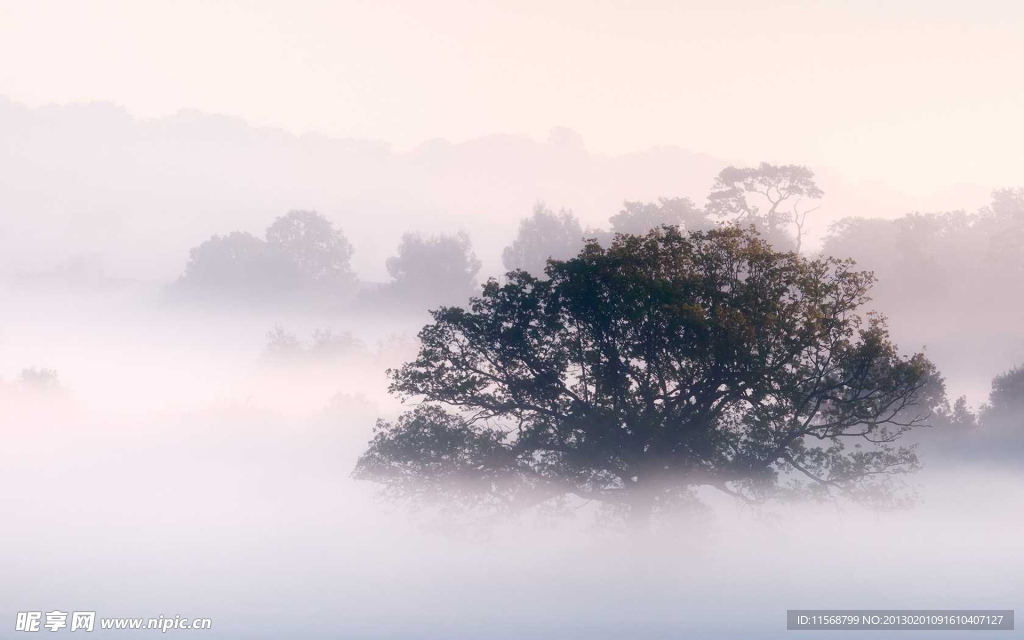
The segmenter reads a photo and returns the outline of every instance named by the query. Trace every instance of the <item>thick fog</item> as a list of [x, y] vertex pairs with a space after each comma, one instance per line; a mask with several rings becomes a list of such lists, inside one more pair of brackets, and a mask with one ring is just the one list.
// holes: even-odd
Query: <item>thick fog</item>
[[[30, 60], [0, 74], [0, 548], [0, 637], [11, 637], [23, 612], [96, 611], [95, 634], [104, 638], [153, 636], [155, 630], [100, 629], [100, 619], [210, 618], [204, 638], [724, 638], [839, 637], [833, 632], [786, 631], [787, 609], [1019, 609], [1024, 590], [1024, 177], [1020, 169], [1019, 93], [1010, 77], [1020, 59], [1019, 21], [931, 7], [942, 20], [918, 24], [908, 2], [890, 24], [883, 8], [829, 9], [812, 20], [793, 8], [613, 11], [610, 5], [508, 12], [486, 5], [453, 9], [260, 5], [162, 9], [86, 2], [53, 10], [0, 6], [0, 58]], [[522, 510], [423, 498], [416, 473], [433, 468], [451, 495], [475, 498], [473, 449], [444, 449], [453, 433], [480, 447], [478, 424], [526, 422], [515, 392], [502, 413], [470, 404], [446, 408], [466, 422], [419, 445], [423, 467], [391, 451], [389, 476], [358, 471], [427, 396], [407, 392], [445, 381], [436, 336], [469, 351], [453, 327], [497, 312], [480, 300], [505, 285], [524, 321], [495, 322], [484, 338], [506, 347], [545, 323], [530, 321], [568, 260], [582, 270], [637, 236], [636, 256], [674, 234], [731, 250], [741, 243], [777, 257], [788, 287], [805, 293], [812, 260], [854, 260], [835, 272], [871, 271], [875, 280], [849, 334], [829, 345], [838, 354], [871, 318], [885, 318], [880, 361], [919, 362], [921, 412], [899, 442], [915, 446], [921, 469], [893, 475], [899, 508], [878, 509], [839, 491], [755, 495], [699, 483], [676, 504], [650, 501], [640, 527], [598, 490], [533, 501]], [[583, 291], [572, 310], [583, 324], [616, 299]], [[687, 301], [651, 313], [700, 316], [708, 310]], [[452, 307], [444, 333], [424, 331]], [[802, 477], [792, 459], [778, 485]], [[942, 638], [974, 638], [974, 631], [942, 631]], [[502, 468], [484, 484], [500, 494]], [[905, 637], [905, 632], [871, 631], [869, 638]], [[750, 270], [722, 290], [757, 279]]]

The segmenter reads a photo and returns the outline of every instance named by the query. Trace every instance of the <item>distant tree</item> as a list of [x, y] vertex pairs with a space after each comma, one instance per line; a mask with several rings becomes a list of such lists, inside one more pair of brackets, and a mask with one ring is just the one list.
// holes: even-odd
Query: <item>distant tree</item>
[[[818, 208], [816, 203], [824, 194], [814, 181], [814, 173], [806, 167], [794, 165], [774, 165], [762, 163], [756, 168], [739, 168], [730, 166], [720, 172], [715, 181], [708, 199], [707, 211], [710, 215], [729, 220], [738, 226], [755, 226], [775, 246], [783, 249], [793, 247], [799, 253], [806, 230], [806, 219], [808, 214]], [[789, 229], [792, 225], [796, 233], [791, 235]]]
[[888, 306], [901, 301], [911, 301], [920, 305], [941, 300], [950, 301], [958, 297], [959, 271], [973, 270], [977, 263], [974, 257], [977, 248], [972, 246], [972, 218], [961, 211], [928, 214], [911, 213], [894, 220], [846, 218], [833, 224], [823, 246], [825, 254], [854, 257], [860, 265], [879, 274], [882, 282], [876, 296]]
[[895, 219], [846, 218], [832, 225], [821, 250], [826, 254], [852, 257], [862, 266], [875, 272], [881, 282], [874, 295], [879, 305], [894, 314], [918, 314], [929, 318], [930, 326], [945, 322], [955, 326], [979, 322], [982, 314], [989, 327], [1001, 324], [1024, 308], [1024, 297], [1003, 295], [1024, 277], [1024, 189], [1006, 189], [993, 192], [991, 204], [974, 213], [955, 211], [936, 213], [909, 213]]
[[969, 431], [979, 426], [978, 414], [968, 405], [966, 396], [960, 396], [951, 404], [945, 394], [945, 385], [939, 378], [941, 397], [931, 397], [922, 402], [922, 406], [927, 406], [932, 412], [931, 426], [938, 427], [937, 431], [956, 432], [962, 432]]
[[179, 282], [188, 287], [244, 295], [260, 295], [279, 292], [300, 286], [302, 282], [302, 275], [295, 263], [279, 249], [248, 233], [234, 232], [224, 236], [214, 235], [209, 240], [190, 250], [184, 273]]
[[289, 333], [280, 325], [275, 325], [273, 329], [267, 333], [267, 342], [263, 356], [266, 361], [276, 363], [294, 362], [299, 359], [305, 351], [305, 347], [298, 337]]
[[680, 197], [678, 198], [659, 198], [659, 203], [649, 203], [625, 201], [621, 211], [609, 219], [612, 233], [642, 235], [666, 225], [677, 226], [687, 231], [709, 230], [715, 226], [708, 218], [705, 213], [688, 198]]
[[979, 230], [987, 236], [989, 241], [987, 261], [1015, 277], [1024, 276], [1024, 188], [995, 190], [992, 195], [992, 203], [979, 213]]
[[193, 293], [200, 291], [230, 297], [280, 299], [282, 295], [309, 297], [343, 294], [354, 291], [357, 281], [350, 265], [353, 249], [339, 230], [320, 214], [310, 211], [292, 211], [278, 218], [266, 229], [266, 241], [246, 232], [233, 232], [226, 236], [214, 235], [209, 240], [190, 250], [184, 273], [179, 280], [177, 290]]
[[476, 276], [482, 265], [472, 250], [470, 239], [463, 231], [455, 235], [441, 235], [425, 238], [418, 233], [403, 235], [397, 255], [387, 259], [386, 266], [392, 278], [389, 288], [390, 295], [410, 303], [447, 304], [465, 301], [477, 288]]
[[314, 211], [293, 210], [284, 216], [280, 216], [266, 229], [266, 242], [290, 258], [307, 281], [314, 284], [340, 289], [352, 289], [357, 281], [350, 264], [354, 250], [341, 231], [337, 229], [322, 215]]
[[525, 506], [568, 494], [624, 506], [640, 525], [697, 486], [709, 486], [753, 502], [774, 496], [840, 493], [877, 506], [896, 506], [892, 476], [918, 467], [912, 447], [898, 447], [899, 437], [925, 420], [924, 387], [937, 379], [934, 366], [921, 354], [899, 357], [881, 317], [871, 316], [865, 325], [858, 314], [874, 277], [852, 270], [850, 261], [808, 258], [776, 251], [749, 231], [731, 228], [686, 234], [670, 227], [642, 236], [618, 236], [608, 249], [592, 241], [573, 259], [548, 264], [544, 281], [522, 271], [508, 272], [506, 285], [490, 280], [467, 308], [441, 307], [421, 333], [418, 357], [390, 373], [392, 394], [424, 402], [395, 422], [379, 421], [375, 437], [355, 468], [354, 477], [380, 482], [394, 495], [498, 506]]
[[60, 382], [58, 373], [55, 369], [45, 368], [29, 367], [21, 370], [17, 380], [17, 385], [24, 390], [42, 394], [63, 393], [67, 391], [66, 387]]
[[532, 216], [520, 221], [517, 237], [503, 252], [502, 261], [507, 270], [521, 269], [538, 276], [543, 275], [548, 259], [565, 259], [577, 254], [583, 245], [583, 230], [578, 219], [571, 211], [561, 210], [557, 215], [545, 207], [541, 202], [535, 206]]
[[886, 269], [889, 263], [897, 258], [900, 241], [895, 232], [893, 221], [879, 218], [846, 217], [832, 223], [824, 240], [821, 252], [825, 255], [855, 257], [859, 265], [867, 269], [875, 270], [884, 275], [892, 275]]
[[357, 354], [362, 354], [365, 350], [365, 345], [348, 331], [336, 332], [331, 329], [314, 329], [308, 352], [314, 357], [320, 360], [345, 357]]
[[28, 405], [44, 406], [48, 409], [61, 410], [70, 408], [73, 403], [73, 397], [70, 387], [61, 382], [57, 370], [41, 367], [28, 367], [21, 370], [16, 378], [8, 383], [0, 376], [0, 404], [6, 412], [16, 411]]
[[982, 425], [987, 428], [1024, 430], [1024, 365], [1020, 365], [995, 377], [992, 382], [988, 403], [982, 407], [980, 417]]
[[330, 329], [317, 329], [313, 331], [312, 338], [309, 342], [302, 341], [296, 336], [287, 332], [278, 324], [267, 334], [267, 343], [262, 358], [264, 363], [276, 366], [287, 365], [332, 364], [354, 355], [364, 355], [365, 346], [349, 332], [336, 333]]
[[960, 430], [972, 429], [980, 425], [977, 414], [967, 405], [967, 401], [965, 396], [958, 397], [949, 411], [943, 414], [948, 426]]

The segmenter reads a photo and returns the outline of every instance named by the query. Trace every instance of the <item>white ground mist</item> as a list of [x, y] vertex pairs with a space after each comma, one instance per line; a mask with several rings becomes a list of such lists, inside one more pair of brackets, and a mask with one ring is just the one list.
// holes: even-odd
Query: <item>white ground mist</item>
[[[377, 417], [394, 416], [401, 408], [385, 392], [384, 357], [373, 346], [396, 327], [344, 327], [362, 339], [370, 353], [347, 364], [281, 370], [259, 364], [266, 331], [281, 318], [238, 315], [177, 316], [157, 310], [108, 313], [101, 306], [70, 311], [55, 300], [7, 318], [2, 330], [2, 372], [8, 384], [23, 366], [53, 366], [70, 391], [59, 399], [6, 390], [0, 420], [4, 441], [0, 480], [2, 567], [0, 624], [13, 625], [16, 611], [95, 610], [99, 617], [209, 616], [214, 626], [203, 638], [728, 638], [783, 637], [786, 608], [1016, 608], [1024, 591], [1024, 479], [1020, 471], [978, 462], [931, 465], [912, 479], [922, 499], [913, 511], [879, 514], [851, 505], [776, 505], [754, 510], [713, 493], [704, 494], [712, 513], [638, 538], [596, 528], [587, 507], [568, 520], [526, 518], [491, 528], [486, 534], [446, 532], [374, 497], [375, 487], [348, 477]], [[97, 631], [98, 637], [141, 637], [153, 631]], [[966, 633], [944, 632], [942, 638], [968, 637]], [[896, 636], [874, 631], [871, 638]]]

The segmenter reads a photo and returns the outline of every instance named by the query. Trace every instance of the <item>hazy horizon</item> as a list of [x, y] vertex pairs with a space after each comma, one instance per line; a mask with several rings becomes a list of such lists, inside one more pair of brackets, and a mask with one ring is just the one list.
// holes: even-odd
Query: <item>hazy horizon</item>
[[[357, 247], [352, 264], [370, 281], [385, 279], [384, 261], [405, 232], [448, 233], [467, 231], [484, 263], [483, 278], [505, 272], [496, 258], [537, 202], [573, 211], [587, 227], [602, 228], [626, 200], [653, 202], [659, 198], [686, 196], [702, 207], [714, 176], [726, 166], [745, 163], [668, 144], [616, 155], [591, 152], [581, 135], [567, 127], [555, 127], [543, 141], [525, 135], [494, 133], [457, 144], [434, 138], [408, 151], [396, 151], [384, 140], [348, 139], [312, 134], [297, 136], [272, 127], [255, 127], [241, 118], [186, 109], [169, 116], [142, 119], [108, 101], [29, 107], [0, 94], [0, 139], [9, 141], [7, 154], [0, 161], [0, 206], [17, 214], [7, 218], [6, 242], [0, 237], [0, 274], [46, 272], [74, 259], [89, 258], [110, 277], [170, 281], [179, 275], [189, 248], [216, 234], [244, 231], [259, 233], [273, 218], [294, 209], [318, 210], [339, 226]], [[883, 181], [856, 183], [826, 167], [810, 165], [826, 195], [809, 226], [807, 249], [818, 248], [831, 223], [845, 217], [892, 218], [914, 211], [976, 210], [987, 202], [993, 189], [1012, 185], [954, 183], [920, 197]], [[164, 234], [159, 244], [143, 248], [139, 241], [156, 228]], [[68, 177], [61, 194], [44, 187], [55, 174]], [[36, 247], [18, 238], [35, 237]], [[787, 158], [788, 163], [807, 164], [799, 158]]]
[[140, 118], [164, 117], [185, 108], [223, 114], [294, 133], [319, 132], [333, 137], [384, 139], [404, 152], [438, 136], [459, 143], [499, 131], [541, 139], [556, 125], [577, 129], [596, 153], [622, 154], [664, 144], [725, 156], [730, 163], [795, 162], [831, 169], [855, 182], [885, 180], [918, 196], [961, 182], [1010, 184], [1016, 179], [1012, 167], [1024, 164], [1024, 135], [1014, 126], [1024, 95], [1012, 78], [1024, 53], [1024, 12], [1018, 3], [997, 1], [963, 5], [955, 2], [817, 3], [696, 2], [475, 4], [467, 2], [365, 4], [309, 1], [282, 5], [272, 2], [181, 2], [159, 7], [115, 0], [80, 3], [54, 1], [0, 4], [0, 58], [22, 61], [0, 72], [0, 94], [32, 106], [101, 100], [121, 105]]

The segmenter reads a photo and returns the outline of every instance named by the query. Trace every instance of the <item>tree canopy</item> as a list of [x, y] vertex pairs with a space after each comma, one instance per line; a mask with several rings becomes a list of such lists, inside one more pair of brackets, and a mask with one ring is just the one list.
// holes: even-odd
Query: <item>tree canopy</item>
[[491, 279], [467, 307], [441, 307], [421, 332], [418, 357], [391, 372], [390, 391], [419, 404], [395, 422], [379, 421], [376, 435], [355, 469], [355, 477], [381, 482], [395, 495], [507, 507], [529, 505], [567, 494], [624, 506], [639, 523], [688, 495], [697, 486], [710, 486], [747, 501], [763, 500], [773, 496], [840, 493], [877, 506], [894, 506], [893, 476], [918, 466], [912, 447], [899, 446], [900, 436], [927, 419], [922, 390], [938, 378], [933, 365], [921, 354], [904, 357], [890, 341], [883, 317], [858, 315], [874, 277], [854, 270], [851, 262], [827, 258], [813, 260], [775, 250], [752, 231], [727, 228], [689, 234], [667, 226], [642, 236], [620, 235], [607, 248], [590, 241], [574, 259], [549, 262], [544, 280], [523, 271], [508, 272], [505, 285]]

